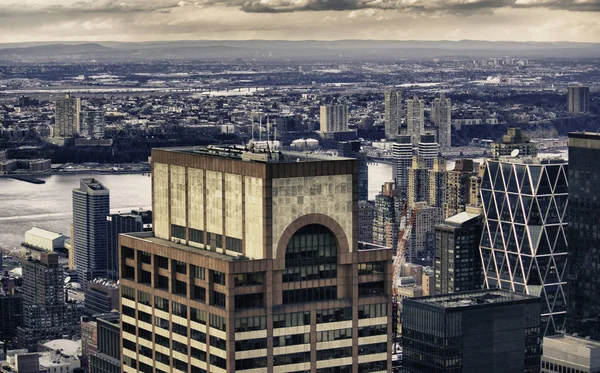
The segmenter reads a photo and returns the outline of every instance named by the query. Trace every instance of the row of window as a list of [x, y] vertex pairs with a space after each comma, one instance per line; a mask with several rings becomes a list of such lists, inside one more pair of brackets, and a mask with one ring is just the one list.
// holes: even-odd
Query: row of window
[[385, 262], [381, 261], [379, 262], [374, 262], [362, 263], [358, 264], [358, 274], [360, 275], [377, 274], [383, 274], [384, 272], [385, 266]]
[[[205, 238], [205, 232], [197, 229], [189, 228], [189, 241], [201, 244], [206, 244], [218, 248], [223, 248], [223, 236], [219, 234], [208, 232], [206, 232], [206, 241]], [[242, 254], [242, 241], [241, 239], [225, 236], [226, 250], [234, 251]], [[171, 236], [178, 239], [186, 240], [186, 227], [173, 224], [171, 226]]]
[[316, 315], [316, 324], [334, 322], [347, 321], [352, 320], [352, 307], [345, 307], [347, 308], [333, 309], [321, 310], [317, 310]]
[[318, 301], [333, 300], [337, 299], [337, 286], [326, 286], [322, 287], [318, 287], [301, 289], [293, 290], [284, 290], [282, 296], [283, 300], [283, 304], [305, 303], [310, 302]]

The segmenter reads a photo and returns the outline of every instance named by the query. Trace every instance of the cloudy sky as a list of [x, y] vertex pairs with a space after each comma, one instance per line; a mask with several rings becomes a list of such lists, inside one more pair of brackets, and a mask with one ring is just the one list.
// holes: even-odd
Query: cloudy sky
[[443, 40], [473, 39], [478, 40], [557, 41], [600, 42], [600, 0], [0, 0], [0, 42], [55, 41], [70, 40], [93, 41], [210, 40], [273, 39], [300, 40], [309, 39], [324, 40], [349, 39]]

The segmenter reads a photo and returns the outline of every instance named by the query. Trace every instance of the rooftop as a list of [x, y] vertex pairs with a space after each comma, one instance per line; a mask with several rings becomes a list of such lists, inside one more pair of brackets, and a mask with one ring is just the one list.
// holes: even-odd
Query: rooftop
[[46, 239], [53, 240], [64, 236], [61, 234], [42, 229], [40, 228], [34, 227], [32, 228], [26, 232], [27, 235], [27, 233]]
[[566, 345], [581, 347], [592, 349], [600, 349], [600, 341], [592, 340], [565, 334], [556, 334], [558, 335], [548, 336], [543, 339], [549, 339], [556, 343], [560, 343]]
[[84, 185], [85, 186], [90, 189], [95, 191], [104, 190], [108, 190], [101, 182], [93, 178], [84, 178], [80, 180], [81, 184], [81, 189], [83, 190]]
[[43, 345], [48, 348], [53, 350], [60, 351], [62, 355], [74, 356], [81, 355], [82, 352], [81, 347], [81, 340], [56, 339], [58, 340], [54, 340], [44, 343]]
[[485, 162], [497, 162], [518, 164], [533, 165], [541, 165], [562, 164], [566, 165], [568, 162], [558, 156], [555, 158], [541, 158], [533, 156], [525, 156], [521, 157], [519, 156], [515, 157], [509, 156], [502, 156], [497, 159], [489, 159]]
[[455, 215], [448, 218], [444, 221], [444, 223], [454, 225], [461, 225], [471, 220], [480, 216], [480, 214], [473, 213], [467, 212], [462, 212], [460, 213]]
[[413, 301], [426, 304], [445, 309], [486, 305], [511, 302], [525, 300], [536, 300], [539, 298], [524, 294], [511, 292], [506, 290], [495, 289], [493, 290], [481, 290], [455, 293], [443, 295], [437, 295], [411, 299]]

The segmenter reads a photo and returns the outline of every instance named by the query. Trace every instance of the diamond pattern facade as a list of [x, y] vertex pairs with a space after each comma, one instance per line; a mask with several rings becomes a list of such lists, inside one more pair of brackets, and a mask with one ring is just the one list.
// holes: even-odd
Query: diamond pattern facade
[[521, 163], [517, 160], [506, 161], [490, 160], [486, 162], [486, 170], [480, 187], [485, 219], [480, 249], [486, 288], [500, 288], [542, 297], [542, 332], [547, 335], [563, 330], [565, 325], [566, 299], [564, 290], [566, 283], [567, 241], [566, 237], [567, 223], [566, 215], [568, 199], [567, 167], [565, 163]]

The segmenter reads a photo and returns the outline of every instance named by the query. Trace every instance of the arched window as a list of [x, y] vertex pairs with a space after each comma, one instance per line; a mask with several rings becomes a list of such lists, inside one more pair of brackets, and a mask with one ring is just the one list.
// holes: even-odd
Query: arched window
[[287, 246], [285, 254], [285, 268], [283, 272], [283, 282], [289, 282], [309, 280], [333, 278], [337, 277], [337, 246], [336, 239], [332, 232], [325, 226], [317, 224], [310, 224], [299, 229], [291, 238]]

